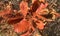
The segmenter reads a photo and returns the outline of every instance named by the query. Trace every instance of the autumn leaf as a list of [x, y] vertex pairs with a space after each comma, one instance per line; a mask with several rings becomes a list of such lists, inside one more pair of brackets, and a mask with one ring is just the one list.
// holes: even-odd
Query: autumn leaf
[[22, 1], [19, 6], [20, 6], [20, 10], [23, 15], [25, 16], [27, 14], [28, 10], [28, 3], [23, 1]]
[[37, 10], [36, 9], [36, 13], [38, 13], [42, 10], [48, 6], [48, 3], [43, 4], [42, 2], [41, 4]]
[[44, 29], [44, 23], [41, 21], [37, 21], [40, 23], [37, 23], [37, 28], [41, 30]]
[[10, 14], [12, 10], [11, 11], [11, 6], [9, 5], [5, 8], [7, 9], [4, 9], [1, 13], [0, 11], [0, 16], [2, 16], [6, 14]]
[[18, 33], [21, 32], [28, 30], [28, 29], [30, 25], [30, 23], [24, 19], [18, 23], [14, 25], [14, 31]]

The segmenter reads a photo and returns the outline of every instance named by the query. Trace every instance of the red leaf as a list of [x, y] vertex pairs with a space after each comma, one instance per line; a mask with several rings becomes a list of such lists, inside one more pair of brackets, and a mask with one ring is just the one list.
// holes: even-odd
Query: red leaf
[[41, 9], [46, 8], [48, 4], [46, 2], [45, 4], [41, 3], [40, 7]]
[[42, 2], [39, 8], [38, 8], [36, 12], [38, 13], [39, 12], [48, 6], [48, 3], [43, 4]]
[[22, 21], [14, 25], [14, 31], [18, 33], [21, 32], [25, 31], [29, 29], [30, 23], [24, 19]]
[[44, 29], [44, 23], [41, 21], [40, 20], [38, 24], [37, 22], [37, 28], [41, 29], [40, 30]]
[[4, 9], [1, 13], [0, 11], [0, 16], [2, 16], [6, 14], [10, 14], [11, 12], [12, 11], [10, 6], [9, 5], [5, 8], [7, 9]]
[[28, 10], [28, 3], [23, 1], [20, 3], [20, 7], [21, 13], [25, 16], [27, 14]]

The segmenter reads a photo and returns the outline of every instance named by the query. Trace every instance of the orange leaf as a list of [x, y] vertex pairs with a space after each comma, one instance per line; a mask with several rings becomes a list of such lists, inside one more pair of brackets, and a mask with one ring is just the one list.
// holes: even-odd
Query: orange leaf
[[28, 3], [23, 1], [20, 3], [20, 7], [21, 13], [25, 16], [27, 14], [28, 10]]
[[42, 2], [41, 5], [39, 7], [36, 12], [38, 13], [39, 12], [48, 6], [48, 3], [43, 4]]
[[18, 33], [21, 32], [28, 30], [30, 23], [24, 19], [22, 21], [14, 25], [14, 31]]
[[38, 21], [41, 23], [37, 23], [37, 28], [41, 30], [44, 29], [44, 23], [42, 21]]

